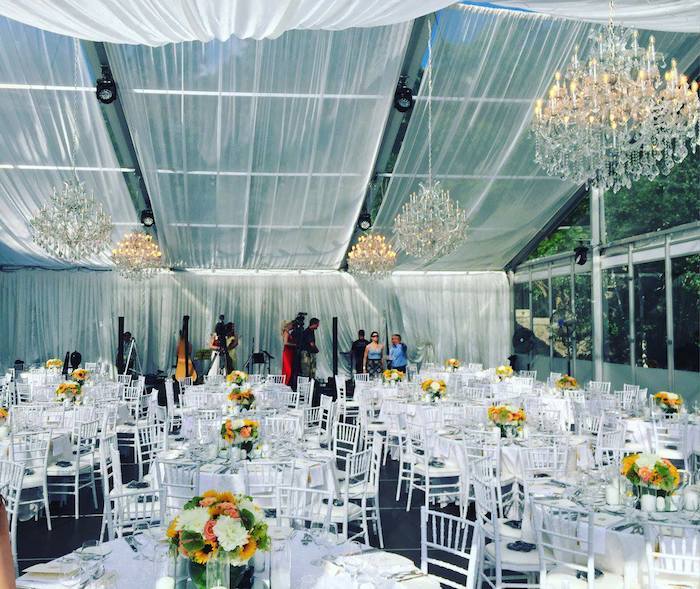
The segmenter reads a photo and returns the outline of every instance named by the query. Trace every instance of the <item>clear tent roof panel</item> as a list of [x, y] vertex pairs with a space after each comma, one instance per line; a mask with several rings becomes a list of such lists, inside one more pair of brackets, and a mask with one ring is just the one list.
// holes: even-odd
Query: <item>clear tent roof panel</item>
[[[529, 130], [533, 102], [545, 95], [555, 71], [565, 66], [575, 46], [579, 44], [584, 55], [594, 25], [580, 22], [545, 18], [539, 15], [461, 6], [440, 10], [433, 36], [433, 174], [469, 214], [470, 224], [467, 241], [453, 254], [427, 265], [403, 255], [399, 256], [398, 269], [501, 269], [526, 245], [578, 188], [575, 184], [546, 176], [534, 161], [534, 141]], [[375, 224], [382, 232], [391, 232], [395, 217], [412, 192], [428, 179], [428, 153], [427, 78], [424, 74], [410, 122]], [[700, 35], [656, 32], [658, 49], [677, 58], [681, 69], [687, 68], [700, 53]], [[645, 43], [649, 32], [642, 32], [641, 41]]]
[[[189, 43], [159, 48], [108, 46], [108, 50], [156, 214], [160, 234], [172, 258], [190, 267], [336, 268], [340, 265], [357, 218], [393, 95], [411, 25], [340, 31], [292, 31], [275, 40], [260, 41], [232, 39], [226, 42]], [[188, 227], [194, 218], [216, 219], [215, 227]]]

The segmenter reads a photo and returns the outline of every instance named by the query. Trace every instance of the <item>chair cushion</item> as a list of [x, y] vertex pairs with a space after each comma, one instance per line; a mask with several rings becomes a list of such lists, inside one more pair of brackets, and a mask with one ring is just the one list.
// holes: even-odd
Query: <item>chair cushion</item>
[[[432, 478], [447, 477], [453, 477], [461, 475], [461, 471], [457, 463], [449, 460], [443, 461], [444, 465], [440, 467], [428, 465], [428, 476]], [[420, 475], [424, 475], [426, 471], [425, 465], [422, 461], [414, 464], [414, 471]]]
[[[333, 505], [331, 512], [331, 523], [341, 523], [345, 521], [345, 505], [337, 506]], [[362, 518], [362, 507], [351, 502], [347, 505], [348, 521], [354, 521]]]
[[[60, 466], [57, 464], [52, 464], [47, 467], [47, 476], [66, 476], [75, 474], [76, 468], [76, 462], [72, 460], [70, 466]], [[81, 456], [79, 462], [80, 464], [79, 468], [81, 472], [92, 470], [97, 462], [93, 456], [88, 455], [86, 456]]]
[[[501, 543], [501, 561], [503, 569], [521, 572], [539, 571], [539, 561], [538, 552], [536, 549], [529, 552], [513, 551], [506, 546], [510, 541], [505, 539]], [[485, 546], [485, 551], [488, 557], [495, 562], [495, 543], [491, 543]]]
[[[506, 525], [506, 521], [509, 521], [509, 518], [502, 517], [504, 518], [498, 518], [498, 530], [503, 541], [507, 543], [515, 539], [521, 539], [521, 530], [510, 526]], [[490, 522], [484, 526], [485, 532], [488, 537], [493, 537], [493, 530]]]
[[22, 485], [22, 489], [29, 489], [38, 487], [43, 486], [46, 479], [46, 474], [44, 469], [30, 469], [33, 471], [32, 474], [25, 474], [23, 478]]
[[[576, 573], [570, 569], [563, 567], [556, 567], [546, 574], [546, 582], [540, 586], [547, 589], [587, 589], [588, 585], [587, 581], [585, 577], [577, 578]], [[622, 576], [611, 573], [605, 572], [594, 580], [596, 589], [617, 589], [624, 586], [624, 580]]]

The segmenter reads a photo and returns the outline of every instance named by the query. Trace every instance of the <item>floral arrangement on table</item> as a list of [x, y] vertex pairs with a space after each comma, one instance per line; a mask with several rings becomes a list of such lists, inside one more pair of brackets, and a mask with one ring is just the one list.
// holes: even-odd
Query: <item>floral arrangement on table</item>
[[638, 453], [626, 456], [622, 460], [621, 473], [635, 488], [638, 495], [654, 495], [658, 497], [665, 497], [674, 493], [680, 485], [681, 478], [678, 469], [668, 460], [654, 454], [646, 453]]
[[63, 366], [63, 362], [61, 359], [57, 358], [51, 358], [46, 361], [45, 366], [48, 369], [53, 369], [60, 368]]
[[522, 430], [522, 427], [526, 420], [526, 415], [524, 409], [515, 407], [508, 405], [494, 405], [489, 407], [487, 411], [488, 419], [499, 428], [502, 438], [513, 437]]
[[384, 383], [397, 383], [403, 380], [405, 376], [403, 372], [395, 369], [388, 369], [383, 371], [382, 375]]
[[226, 376], [226, 382], [234, 385], [240, 387], [248, 382], [248, 374], [243, 371], [235, 370]]
[[255, 398], [251, 387], [238, 387], [234, 386], [228, 395], [228, 400], [234, 405], [246, 410], [250, 410], [254, 404]]
[[0, 425], [4, 425], [7, 420], [8, 420], [9, 416], [9, 410], [5, 407], [0, 407]]
[[446, 394], [447, 386], [444, 380], [440, 379], [429, 379], [423, 380], [421, 384], [421, 388], [424, 392], [427, 399], [431, 402], [435, 402], [438, 400], [443, 398]]
[[82, 368], [76, 368], [71, 374], [71, 378], [75, 381], [82, 385], [89, 377], [89, 373], [86, 369]]
[[[190, 560], [190, 576], [197, 588], [206, 588], [206, 564], [213, 559], [221, 559], [236, 568], [232, 571], [232, 582], [234, 578], [234, 570], [239, 579], [245, 571], [246, 565], [258, 550], [268, 551], [271, 543], [263, 510], [253, 502], [250, 496], [208, 490], [200, 496], [195, 496], [184, 505], [182, 511], [170, 522], [166, 535], [172, 551]], [[231, 586], [237, 586], [234, 580]]]
[[455, 358], [450, 358], [445, 361], [445, 367], [451, 369], [452, 371], [456, 371], [459, 367], [460, 369], [461, 364], [460, 360], [459, 360]]
[[59, 402], [69, 402], [73, 404], [80, 404], [82, 399], [82, 387], [80, 383], [75, 381], [67, 381], [59, 384], [55, 391], [56, 397]]
[[679, 413], [683, 404], [683, 400], [681, 396], [677, 394], [669, 392], [662, 391], [655, 394], [653, 398], [657, 406], [662, 409], [665, 413], [670, 414]]
[[224, 442], [231, 446], [236, 446], [250, 454], [254, 446], [254, 442], [260, 437], [260, 425], [258, 421], [247, 419], [229, 419], [225, 420], [221, 427], [221, 437]]
[[556, 388], [560, 390], [574, 390], [579, 388], [577, 380], [572, 376], [568, 375], [564, 375], [558, 379], [555, 384]]
[[508, 365], [502, 365], [497, 367], [495, 371], [496, 375], [501, 382], [512, 377], [514, 373], [513, 368]]

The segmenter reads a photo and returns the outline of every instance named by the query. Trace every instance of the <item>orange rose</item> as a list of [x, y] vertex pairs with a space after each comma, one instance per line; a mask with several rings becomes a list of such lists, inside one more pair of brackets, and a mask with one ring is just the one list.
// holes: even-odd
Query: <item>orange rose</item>
[[249, 438], [251, 435], [251, 427], [249, 426], [245, 426], [240, 429], [240, 436], [243, 438]]
[[210, 519], [205, 525], [203, 532], [204, 539], [210, 541], [215, 542], [217, 539], [216, 535], [214, 532], [214, 527], [217, 521]]

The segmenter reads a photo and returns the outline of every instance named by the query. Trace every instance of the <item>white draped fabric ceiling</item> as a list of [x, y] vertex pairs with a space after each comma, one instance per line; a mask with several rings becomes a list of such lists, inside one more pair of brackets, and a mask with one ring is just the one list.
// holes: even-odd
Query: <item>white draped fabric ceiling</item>
[[[257, 39], [278, 37], [286, 31], [297, 29], [339, 30], [354, 27], [373, 27], [404, 22], [451, 5], [453, 0], [303, 0], [121, 0], [22, 0], [0, 0], [0, 14], [32, 26], [65, 35], [91, 40], [124, 44], [160, 45], [185, 41], [227, 40], [231, 36]], [[681, 32], [700, 32], [700, 0], [618, 0], [617, 7], [620, 22], [633, 27]], [[596, 22], [607, 22], [608, 0], [498, 0], [492, 4], [517, 7], [547, 14]]]
[[175, 361], [175, 348], [183, 314], [191, 315], [190, 336], [195, 351], [207, 347], [216, 316], [222, 312], [235, 323], [241, 336], [239, 363], [246, 362], [254, 337], [256, 350], [267, 349], [274, 357], [273, 372], [278, 371], [281, 358], [280, 320], [292, 318], [302, 310], [322, 319], [319, 335], [319, 376], [331, 374], [331, 317], [339, 316], [339, 350], [348, 351], [358, 329], [384, 331], [385, 318], [390, 333], [401, 332], [412, 355], [439, 362], [451, 356], [492, 366], [504, 361], [509, 349], [509, 287], [505, 275], [499, 272], [467, 274], [401, 274], [384, 283], [362, 283], [342, 273], [276, 273], [272, 274], [202, 275], [190, 273], [163, 274], [143, 286], [124, 281], [112, 272], [23, 270], [3, 273], [0, 283], [0, 332], [13, 335], [0, 339], [0, 365], [8, 366], [17, 358], [36, 363], [77, 348], [86, 360], [115, 361], [117, 315], [125, 315], [127, 327], [140, 345], [141, 358], [148, 358], [148, 369], [169, 369]]

